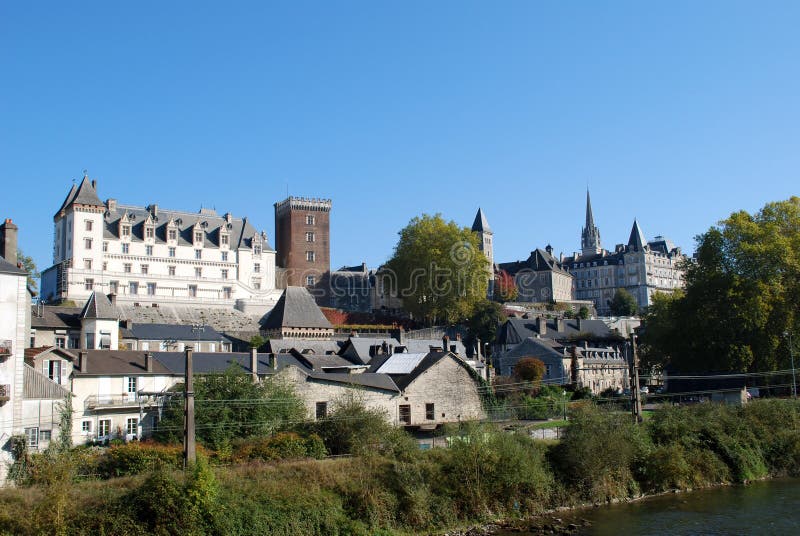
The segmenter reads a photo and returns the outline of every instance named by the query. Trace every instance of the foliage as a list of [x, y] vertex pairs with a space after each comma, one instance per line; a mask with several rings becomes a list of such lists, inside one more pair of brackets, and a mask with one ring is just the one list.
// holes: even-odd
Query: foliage
[[617, 316], [634, 316], [638, 310], [638, 305], [636, 300], [632, 294], [623, 288], [616, 289], [616, 291], [611, 301], [610, 306], [611, 314]]
[[488, 284], [488, 261], [480, 250], [478, 236], [467, 228], [458, 226], [455, 222], [445, 222], [440, 215], [425, 215], [413, 218], [407, 226], [399, 232], [400, 237], [392, 257], [387, 264], [387, 268], [396, 278], [397, 290], [403, 301], [404, 308], [416, 318], [422, 319], [431, 325], [439, 319], [453, 324], [471, 316], [477, 303], [486, 297]]
[[249, 339], [249, 345], [251, 349], [258, 349], [266, 344], [267, 340], [259, 335], [255, 335]]
[[[238, 366], [234, 365], [221, 374], [206, 374], [195, 378], [195, 417], [197, 442], [216, 451], [229, 451], [234, 439], [269, 435], [286, 428], [305, 417], [305, 407], [290, 386], [271, 380], [253, 384], [251, 375], [244, 373]], [[182, 442], [183, 418], [183, 397], [174, 397], [164, 408], [162, 418], [154, 434], [156, 440], [168, 442]], [[180, 384], [175, 389], [182, 392], [184, 386]]]
[[515, 379], [522, 381], [531, 382], [534, 386], [538, 386], [544, 376], [546, 369], [544, 363], [539, 359], [532, 357], [522, 357], [513, 368], [513, 375]]
[[509, 302], [516, 300], [519, 294], [517, 286], [513, 276], [511, 276], [506, 270], [501, 270], [495, 280], [494, 295], [495, 300], [502, 303]]
[[326, 454], [326, 449], [323, 441], [317, 434], [311, 434], [305, 437], [293, 432], [280, 432], [272, 436], [260, 438], [251, 438], [233, 443], [233, 453], [232, 458], [234, 462], [253, 460], [272, 461], [277, 460], [307, 458], [323, 458]]
[[59, 422], [59, 433], [57, 441], [55, 445], [59, 452], [68, 452], [72, 447], [72, 440], [71, 436], [72, 428], [73, 404], [73, 394], [69, 392], [63, 402], [58, 406]]
[[785, 201], [769, 203], [753, 215], [744, 211], [736, 212], [697, 238], [696, 260], [686, 264], [686, 287], [684, 295], [671, 300], [663, 300], [645, 316], [645, 334], [642, 341], [653, 360], [679, 371], [767, 371], [789, 367], [788, 341], [783, 332], [799, 333], [800, 321], [797, 305], [800, 299], [800, 198], [793, 197]]
[[105, 478], [134, 475], [144, 473], [161, 466], [178, 470], [183, 467], [183, 447], [178, 445], [163, 445], [147, 442], [131, 442], [112, 446], [105, 450], [97, 462], [97, 473]]
[[37, 268], [34, 260], [29, 256], [25, 255], [21, 249], [17, 249], [17, 261], [21, 264], [23, 269], [27, 272], [27, 283], [29, 287], [35, 291], [38, 287], [37, 281], [41, 275]]
[[477, 338], [483, 343], [495, 341], [498, 327], [505, 319], [501, 306], [497, 303], [485, 299], [478, 302], [473, 313], [467, 321], [467, 325], [470, 338], [474, 339]]
[[584, 319], [588, 319], [590, 315], [590, 313], [589, 309], [585, 306], [581, 306], [576, 314], [576, 318]]

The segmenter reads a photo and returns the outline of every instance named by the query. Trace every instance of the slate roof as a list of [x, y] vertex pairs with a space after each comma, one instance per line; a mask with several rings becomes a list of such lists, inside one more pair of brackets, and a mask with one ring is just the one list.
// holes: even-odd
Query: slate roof
[[400, 389], [389, 375], [374, 373], [364, 372], [362, 373], [311, 373], [307, 375], [314, 380], [318, 381], [352, 385], [395, 392], [400, 392]]
[[134, 324], [130, 330], [131, 338], [142, 340], [149, 340], [204, 341], [219, 341], [225, 339], [224, 335], [218, 332], [210, 326], [206, 325], [202, 326], [204, 330], [194, 333], [192, 325], [156, 324]]
[[292, 350], [296, 350], [301, 353], [311, 350], [315, 355], [338, 354], [341, 348], [341, 342], [332, 340], [314, 340], [292, 339], [271, 339], [267, 342], [267, 346], [272, 353], [287, 353]]
[[334, 329], [324, 315], [306, 288], [302, 287], [288, 286], [271, 312], [262, 320], [261, 327], [266, 330], [285, 328], [311, 328]]
[[84, 176], [79, 186], [73, 185], [64, 201], [56, 214], [57, 215], [73, 204], [96, 206], [105, 206], [98, 196], [95, 187], [89, 179], [88, 176]]
[[101, 292], [93, 291], [80, 314], [80, 318], [99, 319], [108, 319], [119, 320], [119, 314], [114, 305], [113, 306], [107, 296]]
[[[442, 339], [405, 339], [401, 346], [405, 346], [408, 352], [425, 353], [430, 352], [432, 347], [435, 348], [441, 348], [443, 343]], [[449, 346], [455, 345], [456, 349], [454, 353], [465, 358], [466, 354], [466, 350], [461, 340], [454, 339], [450, 339]], [[450, 351], [448, 347], [445, 351]]]
[[504, 271], [513, 276], [523, 270], [542, 271], [551, 271], [560, 272], [566, 274], [570, 274], [555, 257], [545, 249], [538, 248], [532, 251], [528, 259], [524, 261], [518, 261], [499, 264], [499, 268]]
[[24, 269], [20, 268], [9, 262], [2, 257], [0, 257], [0, 273], [18, 275], [27, 275], [27, 273]]
[[628, 246], [636, 250], [642, 250], [647, 243], [647, 242], [637, 220], [635, 218], [632, 228], [628, 243]]
[[537, 318], [510, 318], [499, 328], [497, 340], [498, 344], [505, 345], [519, 344], [529, 337], [535, 338], [539, 336], [543, 338], [560, 340], [583, 333], [590, 333], [594, 338], [601, 339], [614, 338], [614, 334], [602, 320], [580, 320], [580, 329], [578, 325], [578, 319], [563, 319], [564, 329], [559, 331], [556, 319], [545, 319], [546, 330], [544, 334], [539, 333]]
[[492, 232], [484, 213], [480, 207], [476, 214], [471, 230], [475, 232], [486, 232], [490, 233]]
[[[138, 375], [147, 374], [145, 364], [145, 351], [100, 350], [86, 350], [84, 354], [87, 360], [87, 372], [81, 372], [77, 366], [72, 370], [76, 376], [121, 375]], [[171, 374], [170, 370], [158, 360], [154, 358], [152, 374], [167, 375]]]
[[[250, 353], [246, 352], [193, 352], [193, 371], [197, 374], [208, 374], [223, 373], [232, 365], [238, 365], [245, 373], [252, 373], [250, 359]], [[305, 367], [294, 356], [287, 354], [275, 356], [276, 367], [272, 368], [269, 363], [270, 354], [261, 353], [257, 355], [257, 375], [270, 375], [290, 365]], [[185, 375], [185, 352], [153, 352], [153, 357], [174, 375]]]
[[[293, 356], [295, 360], [306, 368], [316, 371], [321, 371], [325, 368], [329, 367], [334, 368], [349, 367], [356, 364], [340, 356], [333, 354], [315, 355], [317, 354], [302, 354], [296, 350], [292, 350], [289, 355]], [[277, 354], [280, 355], [287, 355], [285, 354]]]
[[531, 337], [527, 337], [519, 344], [502, 354], [502, 358], [510, 358], [535, 357], [540, 359], [547, 358], [553, 358], [562, 359], [569, 356], [565, 356], [554, 348], [560, 346], [551, 340]]
[[31, 308], [31, 327], [38, 329], [44, 328], [49, 329], [80, 329], [81, 325], [80, 316], [82, 308], [74, 307], [48, 306], [46, 305], [39, 307], [34, 304]]

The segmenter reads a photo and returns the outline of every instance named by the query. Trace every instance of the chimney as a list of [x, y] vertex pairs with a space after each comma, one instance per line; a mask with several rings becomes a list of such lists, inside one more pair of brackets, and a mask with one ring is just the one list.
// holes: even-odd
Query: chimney
[[88, 370], [87, 355], [85, 351], [81, 351], [80, 353], [79, 351], [79, 359], [78, 368], [80, 372], [84, 373], [88, 372]]
[[582, 320], [579, 316], [576, 320], [577, 328], [578, 331], [580, 332], [582, 329]]
[[559, 332], [563, 333], [565, 330], [565, 322], [563, 318], [557, 318], [556, 321], [556, 331]]
[[115, 293], [111, 293], [107, 295], [107, 296], [109, 300], [112, 305], [116, 305], [116, 295]]
[[151, 373], [153, 372], [153, 357], [151, 353], [150, 352], [146, 352], [144, 358], [145, 356], [145, 368], [146, 372]]
[[111, 212], [115, 212], [117, 207], [117, 200], [112, 198], [108, 198], [106, 202], [106, 206], [108, 211]]
[[272, 354], [269, 354], [269, 367], [276, 371], [277, 373], [277, 361], [276, 356], [274, 353], [270, 353]]
[[0, 254], [6, 261], [15, 266], [17, 266], [17, 238], [18, 228], [9, 217], [4, 222], [0, 227]]
[[394, 346], [391, 344], [389, 344], [388, 347], [388, 354], [389, 356], [393, 355]]
[[250, 365], [253, 384], [258, 383], [258, 352], [257, 348], [251, 348], [250, 357]]
[[547, 332], [547, 325], [546, 318], [540, 315], [537, 319], [537, 330], [539, 335], [545, 335]]
[[450, 347], [449, 343], [450, 339], [447, 335], [444, 335], [442, 339], [442, 349], [445, 353], [446, 352], [448, 351]]

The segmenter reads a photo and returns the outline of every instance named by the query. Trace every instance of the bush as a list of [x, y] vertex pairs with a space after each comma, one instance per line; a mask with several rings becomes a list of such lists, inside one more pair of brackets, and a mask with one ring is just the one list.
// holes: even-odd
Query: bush
[[165, 445], [147, 442], [131, 442], [131, 443], [115, 445], [108, 448], [99, 458], [97, 470], [99, 475], [105, 478], [134, 475], [150, 471], [161, 466], [178, 469], [183, 467], [183, 447], [178, 445]]
[[238, 441], [234, 444], [233, 453], [233, 461], [257, 460], [268, 461], [275, 460], [305, 458], [309, 457], [318, 459], [324, 457], [326, 453], [325, 446], [321, 438], [315, 434], [311, 434], [307, 437], [302, 437], [296, 433], [290, 432], [281, 432], [270, 437], [254, 438]]

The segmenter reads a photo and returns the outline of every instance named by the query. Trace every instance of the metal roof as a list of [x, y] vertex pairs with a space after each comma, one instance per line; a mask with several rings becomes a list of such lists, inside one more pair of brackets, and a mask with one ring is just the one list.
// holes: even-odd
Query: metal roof
[[390, 356], [383, 362], [375, 372], [381, 374], [409, 374], [420, 364], [427, 354], [427, 353], [397, 353]]

